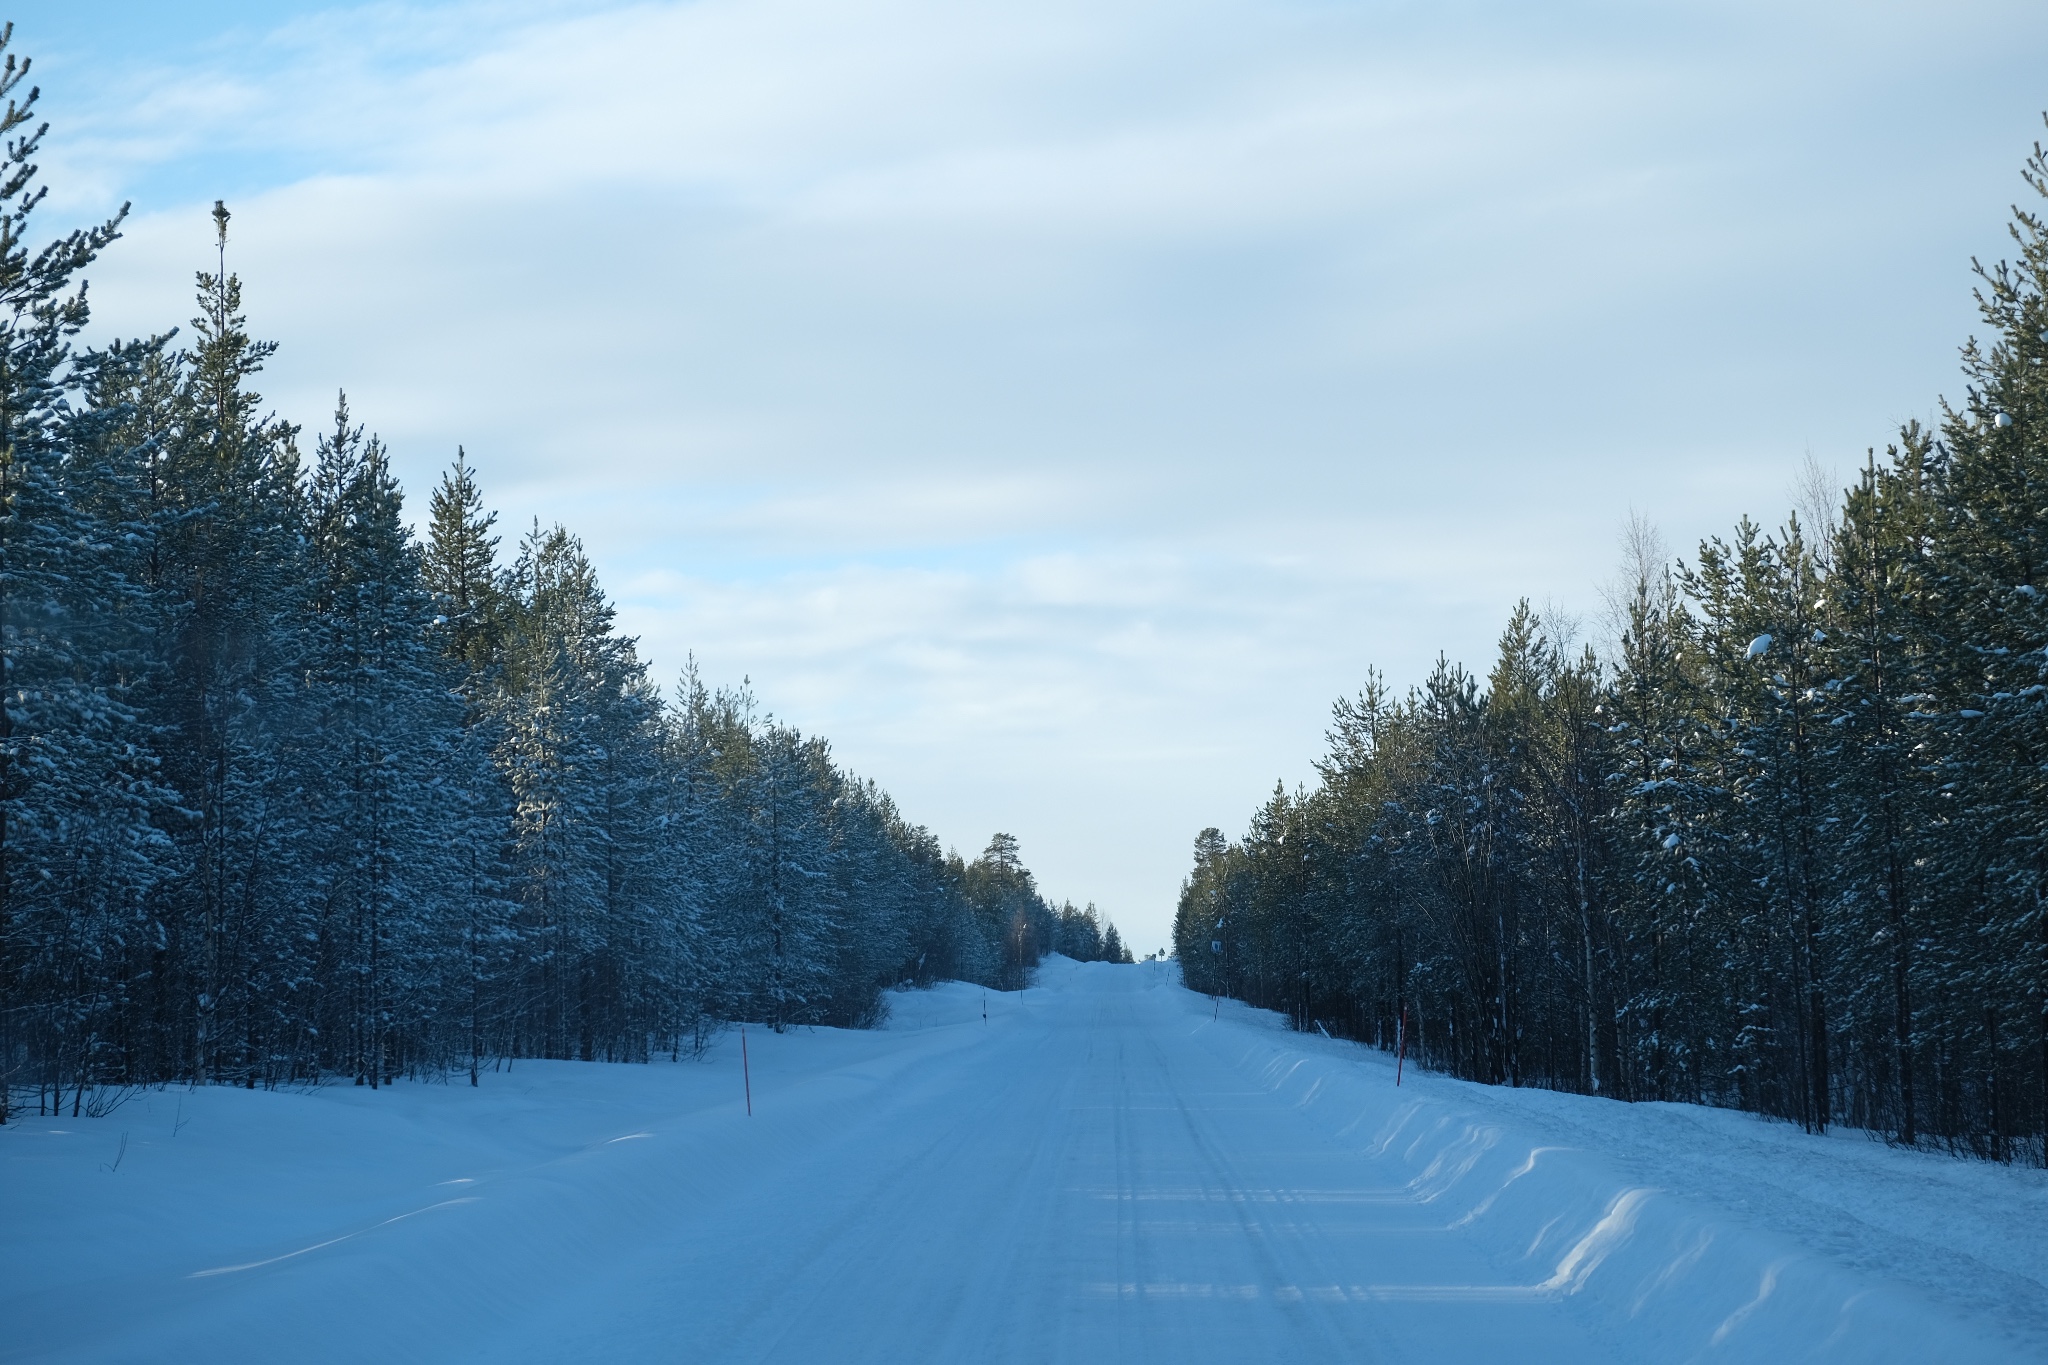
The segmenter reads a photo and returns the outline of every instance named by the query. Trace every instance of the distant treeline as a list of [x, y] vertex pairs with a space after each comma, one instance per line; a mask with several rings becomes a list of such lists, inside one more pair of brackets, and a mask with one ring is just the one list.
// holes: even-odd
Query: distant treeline
[[484, 1066], [503, 1057], [639, 1059], [700, 1044], [716, 1020], [866, 1025], [883, 1014], [885, 985], [947, 977], [1015, 988], [1044, 952], [1128, 957], [1093, 911], [1047, 905], [1006, 834], [968, 863], [904, 818], [884, 791], [835, 767], [824, 741], [757, 714], [746, 691], [706, 689], [691, 667], [667, 699], [652, 686], [575, 536], [537, 523], [505, 565], [470, 465], [460, 456], [433, 495], [424, 545], [409, 533], [385, 450], [341, 406], [304, 461], [298, 428], [267, 415], [250, 384], [274, 348], [247, 335], [236, 276], [202, 272], [189, 345], [167, 335], [74, 351], [87, 315], [80, 273], [118, 234], [119, 218], [31, 253], [24, 240], [40, 131], [9, 58], [0, 173], [0, 633], [0, 1122], [11, 1100], [89, 1108], [98, 1088], [175, 1080], [264, 1086], [337, 1075], [375, 1086], [401, 1073]]
[[[1315, 790], [1277, 790], [1239, 842], [1204, 830], [1179, 906], [1175, 945], [1189, 985], [1279, 1009], [1473, 1080], [1744, 1107], [1821, 1129], [1842, 1122], [2007, 1160], [2048, 1160], [2048, 443], [2048, 232], [2039, 213], [2020, 210], [2013, 229], [2020, 260], [1980, 271], [1979, 305], [1993, 340], [1963, 348], [1967, 395], [1931, 432], [1909, 425], [1835, 505], [1770, 535], [1748, 522], [1672, 565], [1638, 527], [1631, 574], [1615, 605], [1618, 645], [1604, 658], [1519, 608], [1484, 681], [1447, 662], [1402, 698], [1377, 679], [1339, 705]], [[2037, 144], [2024, 176], [2048, 196], [2048, 159]]]

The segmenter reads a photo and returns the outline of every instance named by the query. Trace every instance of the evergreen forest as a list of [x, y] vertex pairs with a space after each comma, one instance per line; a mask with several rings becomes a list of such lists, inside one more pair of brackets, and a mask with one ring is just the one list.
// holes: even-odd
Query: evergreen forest
[[267, 411], [254, 385], [275, 347], [248, 332], [240, 280], [226, 269], [228, 209], [215, 205], [222, 254], [200, 273], [190, 328], [89, 348], [85, 269], [118, 239], [123, 218], [32, 244], [40, 139], [28, 63], [8, 54], [0, 78], [0, 633], [0, 1123], [12, 1105], [92, 1111], [128, 1087], [173, 1081], [267, 1087], [337, 1078], [375, 1087], [405, 1075], [468, 1076], [522, 1057], [636, 1060], [697, 1050], [722, 1021], [867, 1026], [885, 1015], [887, 987], [949, 978], [1017, 989], [1043, 953], [1129, 960], [1095, 910], [1047, 904], [1007, 834], [971, 862], [944, 850], [876, 785], [838, 767], [825, 741], [758, 712], [747, 689], [707, 687], [691, 665], [664, 694], [625, 635], [576, 535], [539, 523], [504, 546], [468, 458], [458, 451], [414, 533], [386, 450], [345, 401], [313, 435]]
[[1474, 1081], [1737, 1107], [1823, 1130], [1839, 1124], [2002, 1161], [2048, 1162], [2048, 220], [2048, 158], [2037, 144], [2023, 174], [2032, 196], [2010, 224], [2017, 260], [1977, 269], [1985, 339], [1962, 347], [1964, 391], [1928, 428], [1913, 423], [1844, 490], [1771, 530], [1748, 521], [1674, 562], [1644, 523], [1633, 524], [1606, 649], [1578, 643], [1574, 626], [1521, 604], [1483, 678], [1443, 658], [1422, 684], [1398, 695], [1377, 675], [1337, 706], [1313, 789], [1277, 788], [1237, 841], [1203, 830], [1178, 905], [1174, 946], [1190, 987], [1232, 996]]

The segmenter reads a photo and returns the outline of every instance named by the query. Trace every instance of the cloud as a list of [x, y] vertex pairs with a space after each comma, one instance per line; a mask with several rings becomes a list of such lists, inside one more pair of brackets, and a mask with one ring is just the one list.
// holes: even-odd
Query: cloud
[[282, 412], [317, 425], [339, 386], [392, 444], [415, 503], [462, 442], [510, 528], [561, 517], [582, 535], [663, 678], [694, 648], [714, 678], [751, 676], [766, 706], [816, 732], [962, 849], [1011, 828], [1046, 882], [1160, 938], [1195, 830], [1239, 826], [1276, 777], [1307, 778], [1330, 702], [1377, 663], [1399, 684], [1419, 678], [1441, 648], [1478, 666], [1519, 595], [1590, 612], [1630, 507], [1645, 510], [1681, 548], [1749, 511], [1773, 518], [1806, 450], [1845, 467], [1948, 384], [1968, 313], [1967, 257], [1992, 254], [2034, 121], [2048, 19], [2037, 7], [1410, 4], [701, 0], [687, 4], [389, 4], [322, 10], [124, 46], [85, 28], [64, 30], [44, 80], [53, 217], [76, 221], [133, 196], [137, 216], [94, 280], [100, 330], [130, 333], [189, 317], [192, 271], [211, 262], [210, 201], [226, 194], [255, 329], [284, 343], [264, 387]]

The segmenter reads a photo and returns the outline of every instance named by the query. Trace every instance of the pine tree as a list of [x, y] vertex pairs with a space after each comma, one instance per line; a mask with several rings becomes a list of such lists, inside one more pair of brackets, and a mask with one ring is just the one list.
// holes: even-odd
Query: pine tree
[[1819, 572], [1795, 517], [1780, 538], [1767, 537], [1745, 519], [1730, 546], [1717, 541], [1705, 545], [1687, 586], [1699, 604], [1718, 713], [1722, 786], [1732, 798], [1722, 811], [1757, 892], [1738, 906], [1734, 933], [1757, 1014], [1749, 1039], [1769, 1091], [1760, 1103], [1821, 1132], [1833, 1117], [1826, 877], [1828, 864], [1822, 705], [1824, 610]]
[[400, 1060], [395, 1049], [424, 1029], [428, 1006], [419, 998], [433, 983], [458, 918], [447, 892], [460, 875], [435, 824], [444, 814], [433, 795], [447, 774], [445, 753], [458, 747], [464, 712], [455, 690], [456, 676], [430, 650], [434, 613], [418, 550], [402, 520], [402, 498], [381, 443], [352, 422], [345, 395], [337, 403], [333, 432], [322, 439], [309, 494], [307, 522], [316, 566], [313, 641], [308, 653], [312, 708], [321, 738], [325, 845], [318, 859], [330, 919], [321, 932], [336, 936], [347, 982], [346, 1069], [373, 1087], [388, 1079]]
[[824, 993], [840, 907], [831, 893], [832, 852], [824, 809], [831, 799], [822, 747], [791, 728], [770, 723], [758, 738], [748, 800], [753, 814], [749, 845], [756, 954], [761, 970], [760, 1000], [767, 1022], [779, 1032], [796, 1023], [813, 1021], [813, 1010]]
[[496, 664], [501, 649], [506, 610], [504, 590], [496, 563], [497, 536], [491, 534], [497, 514], [484, 512], [482, 496], [464, 452], [459, 448], [456, 460], [432, 495], [425, 565], [425, 579], [440, 601], [445, 618], [445, 651], [464, 665], [472, 676], [484, 674]]
[[[2020, 260], [1981, 269], [1980, 312], [1994, 336], [1987, 347], [1973, 341], [1963, 351], [1969, 398], [1946, 414], [1936, 475], [1938, 508], [1930, 558], [1930, 619], [1939, 624], [1929, 712], [1946, 760], [1940, 785], [1947, 808], [1938, 874], [1954, 955], [1950, 976], [1970, 1006], [1950, 1023], [1955, 1045], [1973, 1058], [1967, 1083], [1987, 1113], [1990, 1154], [2004, 1158], [2012, 1140], [2028, 1130], [2048, 1154], [2048, 820], [2048, 778], [2048, 672], [2042, 662], [2048, 642], [2048, 321], [2048, 229], [2039, 210], [2018, 209], [2011, 229]], [[2037, 196], [2048, 197], [2048, 154], [2037, 144], [2023, 174]]]
[[514, 798], [515, 874], [529, 940], [542, 1056], [584, 1055], [623, 1040], [610, 983], [621, 980], [617, 954], [648, 891], [648, 862], [658, 838], [661, 796], [652, 769], [660, 750], [658, 711], [631, 640], [612, 633], [613, 614], [579, 541], [559, 527], [544, 531], [537, 524], [521, 548], [506, 651], [506, 676], [497, 712], [504, 729], [499, 760]]
[[[26, 241], [31, 215], [43, 197], [33, 161], [48, 125], [32, 124], [39, 90], [19, 93], [31, 65], [8, 52], [0, 66], [4, 154], [0, 154], [0, 1123], [7, 1119], [8, 1091], [32, 1046], [53, 1062], [69, 1051], [80, 1086], [96, 1064], [88, 1015], [100, 1012], [101, 987], [78, 979], [126, 925], [125, 901], [153, 878], [142, 769], [127, 757], [135, 736], [135, 716], [93, 652], [100, 641], [74, 628], [80, 608], [91, 612], [103, 590], [126, 597], [107, 557], [101, 526], [66, 496], [62, 410], [71, 340], [89, 319], [84, 284], [73, 280], [116, 236], [127, 207], [99, 227], [76, 231], [32, 251]], [[69, 1011], [34, 1008], [67, 996]], [[0, 51], [12, 40], [9, 24], [0, 30]]]
[[455, 967], [469, 1078], [477, 1086], [486, 1054], [510, 1049], [505, 991], [520, 955], [515, 905], [510, 897], [506, 842], [513, 825], [510, 795], [491, 757], [504, 741], [502, 714], [492, 706], [503, 667], [509, 606], [503, 576], [496, 561], [495, 513], [486, 512], [474, 472], [460, 446], [456, 460], [431, 496], [428, 537], [422, 560], [422, 575], [439, 608], [434, 630], [443, 654], [460, 675], [456, 683], [468, 704], [460, 735], [445, 739], [439, 790], [447, 796], [448, 845], [457, 864], [452, 876], [461, 927], [459, 961]]
[[1915, 423], [1907, 428], [1883, 468], [1872, 461], [1845, 500], [1828, 588], [1831, 634], [1822, 653], [1828, 718], [1823, 747], [1832, 773], [1828, 810], [1839, 832], [1839, 859], [1833, 878], [1841, 912], [1852, 929], [1839, 935], [1859, 1011], [1874, 1021], [1888, 1018], [1891, 1046], [1887, 1066], [1872, 1058], [1872, 1074], [1855, 1090], [1873, 1105], [1861, 1117], [1868, 1127], [1888, 1122], [1905, 1145], [1917, 1143], [1920, 1129], [1914, 983], [1927, 891], [1921, 871], [1931, 822], [1922, 749], [1926, 728], [1916, 721], [1916, 699], [1929, 685], [1924, 561], [1932, 530], [1927, 464], [1932, 444]]
[[1713, 730], [1699, 668], [1705, 657], [1669, 566], [1645, 527], [1633, 528], [1614, 675], [1599, 709], [1615, 747], [1615, 804], [1611, 817], [1620, 863], [1622, 932], [1627, 943], [1621, 1026], [1634, 1094], [1656, 1099], [1700, 1099], [1710, 1091], [1709, 1072], [1716, 1060], [1699, 1052], [1693, 1039], [1699, 1023], [1711, 1017], [1717, 976], [1694, 950], [1702, 937], [1686, 928], [1712, 919], [1709, 870], [1724, 837], [1712, 817], [1718, 796], [1704, 762]]
[[240, 313], [240, 283], [224, 269], [226, 210], [216, 205], [224, 260], [219, 274], [200, 274], [199, 345], [160, 365], [146, 356], [128, 390], [146, 441], [151, 508], [138, 519], [147, 530], [151, 583], [171, 618], [163, 683], [149, 696], [149, 719], [163, 730], [164, 775], [193, 817], [172, 827], [188, 874], [167, 896], [162, 921], [167, 956], [154, 981], [160, 1008], [156, 1023], [183, 1074], [211, 1079], [232, 1071], [254, 1082], [267, 995], [257, 976], [273, 958], [269, 932], [290, 918], [297, 864], [306, 851], [304, 805], [294, 797], [307, 768], [293, 758], [302, 731], [298, 674], [293, 667], [303, 644], [306, 569], [294, 427], [257, 416], [261, 399], [245, 385], [274, 347], [249, 340]]
[[1030, 874], [1022, 863], [1018, 839], [1007, 833], [997, 832], [979, 858], [963, 867], [962, 890], [988, 943], [997, 945], [1000, 956], [1000, 984], [1003, 989], [1022, 989], [1049, 943], [1052, 914], [1040, 897]]

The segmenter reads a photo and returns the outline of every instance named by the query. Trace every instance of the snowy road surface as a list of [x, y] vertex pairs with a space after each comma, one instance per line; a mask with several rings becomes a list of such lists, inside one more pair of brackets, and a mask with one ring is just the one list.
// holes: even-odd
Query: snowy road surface
[[[1165, 964], [1118, 968], [1053, 961], [1023, 998], [958, 987], [897, 995], [891, 1029], [749, 1034], [756, 1114], [744, 1116], [733, 1037], [704, 1062], [638, 1067], [522, 1063], [483, 1086], [328, 1087], [305, 1095], [153, 1092], [109, 1119], [25, 1120], [0, 1134], [0, 1358], [38, 1361], [919, 1362], [1235, 1362], [1972, 1361], [2040, 1359], [2048, 1330], [2038, 1239], [2048, 1193], [2036, 1176], [1804, 1135], [1735, 1115], [1494, 1092], [1413, 1074], [1399, 1091], [1379, 1055], [1277, 1031], [1269, 1018], [1180, 991]], [[1898, 1193], [1906, 1226], [1890, 1227], [1822, 1159]], [[1959, 1251], [1910, 1211], [1916, 1196], [1971, 1220]], [[1747, 1161], [1770, 1207], [1750, 1216], [1725, 1184]], [[1934, 1254], [1967, 1264], [1908, 1286], [1915, 1265]]]

